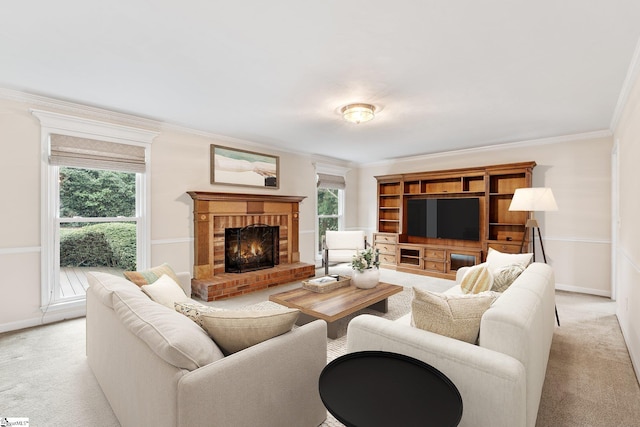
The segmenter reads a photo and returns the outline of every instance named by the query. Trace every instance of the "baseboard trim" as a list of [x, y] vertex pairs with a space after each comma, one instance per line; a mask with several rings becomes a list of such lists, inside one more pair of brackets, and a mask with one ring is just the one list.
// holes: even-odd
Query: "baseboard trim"
[[40, 316], [28, 319], [12, 322], [0, 324], [0, 333], [8, 332], [38, 326], [40, 326], [64, 320], [86, 316], [86, 307], [80, 307], [63, 311], [48, 312], [44, 316]]
[[611, 290], [607, 291], [594, 289], [590, 288], [579, 287], [571, 285], [567, 285], [559, 283], [555, 283], [555, 289], [558, 290], [578, 293], [587, 294], [606, 297], [611, 298]]
[[625, 322], [620, 322], [621, 317], [616, 310], [616, 314], [618, 321], [628, 353], [630, 357], [631, 361], [636, 377], [636, 379], [640, 386], [640, 358], [639, 360], [640, 355], [636, 355], [635, 353], [631, 351], [629, 344], [631, 342], [630, 337], [631, 335], [625, 326]]

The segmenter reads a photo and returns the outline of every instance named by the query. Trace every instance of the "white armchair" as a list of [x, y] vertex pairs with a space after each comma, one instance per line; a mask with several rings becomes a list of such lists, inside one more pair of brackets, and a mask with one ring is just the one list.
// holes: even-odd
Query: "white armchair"
[[328, 267], [330, 262], [334, 263], [339, 262], [351, 262], [353, 256], [367, 247], [366, 236], [364, 231], [335, 231], [327, 230], [323, 240], [323, 264], [325, 268], [325, 275], [328, 275]]

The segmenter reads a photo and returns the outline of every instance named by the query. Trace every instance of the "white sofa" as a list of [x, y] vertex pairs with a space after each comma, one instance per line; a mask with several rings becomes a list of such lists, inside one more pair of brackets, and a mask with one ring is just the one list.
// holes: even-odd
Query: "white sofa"
[[[460, 426], [475, 427], [531, 427], [535, 426], [554, 328], [555, 286], [553, 271], [547, 264], [533, 263], [527, 267], [506, 291], [499, 296], [481, 318], [479, 341], [478, 346], [410, 326], [410, 314], [393, 321], [369, 315], [358, 316], [349, 323], [347, 337], [347, 353], [374, 350], [404, 354], [423, 361], [440, 370], [457, 386], [463, 401], [463, 414]], [[460, 288], [457, 284], [446, 293], [461, 293]], [[458, 284], [462, 275], [462, 270], [458, 275]]]
[[[95, 272], [88, 275], [90, 286], [87, 291], [86, 348], [88, 363], [122, 426], [179, 426], [186, 427], [209, 426], [318, 426], [327, 416], [318, 391], [319, 374], [326, 364], [326, 322], [316, 321], [225, 357], [201, 327], [185, 316], [151, 300], [134, 284], [123, 278], [108, 274]], [[189, 273], [179, 273], [180, 284], [187, 295], [191, 295]]]

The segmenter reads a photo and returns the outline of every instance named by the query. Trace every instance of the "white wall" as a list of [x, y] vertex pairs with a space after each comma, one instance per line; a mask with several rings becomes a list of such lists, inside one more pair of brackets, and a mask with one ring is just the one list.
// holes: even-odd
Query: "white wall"
[[637, 166], [640, 158], [640, 76], [633, 86], [614, 134], [617, 145], [619, 168], [619, 216], [618, 243], [616, 248], [617, 288], [616, 298], [617, 302], [617, 314], [637, 376], [640, 379], [640, 225], [637, 220], [640, 216], [640, 171]]
[[606, 296], [611, 296], [610, 269], [610, 192], [611, 178], [610, 155], [613, 139], [605, 131], [582, 136], [521, 143], [404, 159], [396, 161], [368, 165], [360, 169], [361, 192], [356, 202], [360, 207], [359, 225], [375, 232], [376, 220], [376, 180], [373, 176], [400, 173], [426, 171], [530, 161], [534, 161], [538, 164], [533, 171], [533, 186], [552, 187], [560, 211], [536, 214], [543, 236], [547, 260], [554, 268], [558, 288]]
[[[168, 262], [178, 271], [193, 271], [193, 207], [191, 198], [186, 192], [191, 190], [244, 193], [263, 193], [284, 195], [307, 196], [300, 205], [300, 242], [301, 262], [315, 263], [315, 171], [312, 156], [280, 152], [268, 147], [191, 133], [181, 129], [165, 127], [159, 129], [160, 135], [154, 140], [151, 150], [151, 265]], [[37, 98], [32, 99], [25, 95], [26, 102], [0, 98], [0, 144], [2, 204], [0, 210], [0, 300], [4, 303], [0, 314], [0, 332], [81, 315], [83, 311], [48, 313], [44, 316], [40, 308], [40, 170], [41, 165], [40, 140], [40, 123], [29, 111], [30, 107], [70, 114], [85, 114], [75, 106], [71, 109], [64, 108], [64, 103], [46, 101], [45, 105]], [[266, 190], [257, 188], [210, 184], [209, 155], [210, 144], [231, 146], [280, 156], [280, 189]], [[112, 116], [107, 113], [97, 118], [105, 120]], [[115, 121], [121, 116], [114, 114]]]

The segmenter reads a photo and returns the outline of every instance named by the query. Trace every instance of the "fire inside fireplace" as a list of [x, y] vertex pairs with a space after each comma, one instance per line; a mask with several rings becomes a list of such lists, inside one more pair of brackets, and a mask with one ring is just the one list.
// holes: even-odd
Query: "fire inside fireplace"
[[279, 227], [260, 224], [255, 224], [240, 228], [225, 228], [225, 272], [232, 273], [239, 273], [274, 267], [275, 265], [279, 264]]

